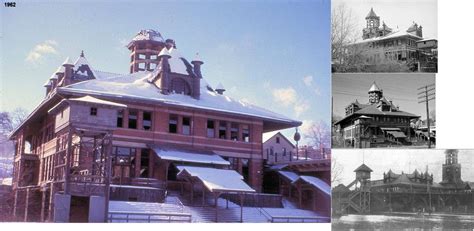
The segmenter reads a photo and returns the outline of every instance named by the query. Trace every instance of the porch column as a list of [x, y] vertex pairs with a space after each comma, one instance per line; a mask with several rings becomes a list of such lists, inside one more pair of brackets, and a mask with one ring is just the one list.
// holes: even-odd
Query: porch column
[[25, 209], [24, 214], [24, 222], [27, 222], [28, 214], [29, 200], [30, 188], [27, 188], [26, 191]]
[[41, 209], [40, 217], [40, 221], [43, 222], [45, 218], [45, 208], [46, 194], [46, 190], [42, 191]]
[[13, 213], [13, 217], [16, 218], [17, 209], [18, 197], [18, 187], [15, 191], [14, 198]]
[[242, 193], [239, 194], [240, 198], [240, 222], [243, 223], [243, 204], [244, 194]]

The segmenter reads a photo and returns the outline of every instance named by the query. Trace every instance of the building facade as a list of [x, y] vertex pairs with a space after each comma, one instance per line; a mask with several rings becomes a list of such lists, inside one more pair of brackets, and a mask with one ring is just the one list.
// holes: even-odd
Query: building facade
[[345, 147], [365, 148], [366, 147], [376, 147], [392, 145], [409, 145], [412, 132], [410, 125], [411, 120], [419, 117], [419, 116], [403, 111], [390, 100], [387, 100], [383, 94], [383, 90], [374, 82], [368, 92], [368, 104], [359, 103], [357, 99], [345, 107], [345, 117], [334, 123], [336, 132], [343, 138]]
[[354, 171], [356, 174], [356, 179], [349, 185], [339, 185], [333, 189], [333, 211], [336, 213], [372, 213], [392, 211], [395, 212], [416, 212], [420, 211], [429, 212], [433, 212], [470, 213], [474, 212], [474, 188], [472, 188], [472, 182], [463, 181], [461, 175], [461, 166], [458, 162], [457, 154], [458, 150], [447, 150], [445, 153], [445, 161], [442, 165], [442, 181], [438, 183], [434, 182], [433, 174], [428, 172], [428, 168], [423, 171], [415, 170], [411, 173], [402, 172], [397, 174], [390, 169], [383, 173], [382, 179], [375, 180], [371, 179], [371, 170], [367, 165], [363, 164]]
[[[59, 196], [69, 195], [70, 205], [84, 201], [92, 203], [92, 196], [99, 196], [109, 200], [116, 188], [125, 185], [162, 185], [166, 189], [179, 188], [193, 191], [178, 176], [184, 166], [197, 166], [206, 168], [211, 172], [213, 168], [235, 170], [255, 192], [261, 191], [263, 174], [262, 133], [299, 126], [300, 122], [261, 108], [235, 100], [225, 95], [223, 87], [212, 88], [203, 78], [200, 67], [205, 63], [196, 56], [191, 62], [181, 55], [173, 39], [164, 39], [159, 32], [152, 30], [141, 30], [126, 47], [131, 51], [130, 74], [118, 74], [106, 72], [93, 68], [83, 53], [73, 62], [68, 58], [45, 83], [46, 96], [22, 124], [9, 137], [15, 142], [13, 189], [15, 196], [14, 216], [23, 217], [25, 221], [68, 220], [65, 216], [60, 219], [57, 205], [65, 202]], [[160, 197], [154, 190], [123, 198], [127, 200], [149, 200]]]
[[362, 31], [362, 40], [348, 46], [347, 52], [351, 53], [354, 57], [359, 57], [364, 64], [368, 66], [388, 66], [396, 63], [403, 64], [407, 70], [427, 72], [437, 72], [437, 40], [433, 38], [423, 38], [423, 27], [414, 22], [408, 29], [396, 29], [390, 28], [374, 11], [372, 7], [370, 11], [365, 18], [366, 22], [366, 26]]

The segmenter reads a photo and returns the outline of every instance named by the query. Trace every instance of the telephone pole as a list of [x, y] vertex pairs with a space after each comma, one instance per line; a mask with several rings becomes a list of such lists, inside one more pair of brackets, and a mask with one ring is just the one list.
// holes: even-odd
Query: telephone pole
[[428, 85], [418, 88], [418, 91], [421, 91], [417, 94], [419, 95], [418, 100], [421, 100], [417, 103], [425, 103], [426, 107], [427, 120], [428, 138], [428, 148], [431, 148], [430, 120], [429, 115], [429, 101], [431, 101], [435, 99], [435, 84], [432, 84]]

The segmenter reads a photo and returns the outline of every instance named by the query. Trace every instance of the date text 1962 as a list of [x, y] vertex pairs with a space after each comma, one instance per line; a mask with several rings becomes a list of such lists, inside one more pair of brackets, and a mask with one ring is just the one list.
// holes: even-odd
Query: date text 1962
[[6, 7], [16, 7], [16, 2], [5, 2], [4, 5]]

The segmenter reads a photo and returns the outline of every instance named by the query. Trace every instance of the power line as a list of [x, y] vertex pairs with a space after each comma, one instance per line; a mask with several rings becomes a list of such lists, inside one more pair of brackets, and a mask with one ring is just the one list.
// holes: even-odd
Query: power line
[[429, 101], [431, 101], [435, 99], [435, 84], [431, 84], [419, 88], [416, 90], [421, 91], [417, 94], [419, 95], [418, 100], [421, 100], [417, 103], [425, 103], [426, 107], [427, 121], [427, 126], [428, 132], [427, 130], [428, 136], [428, 148], [431, 148], [431, 132], [430, 127], [429, 108]]

